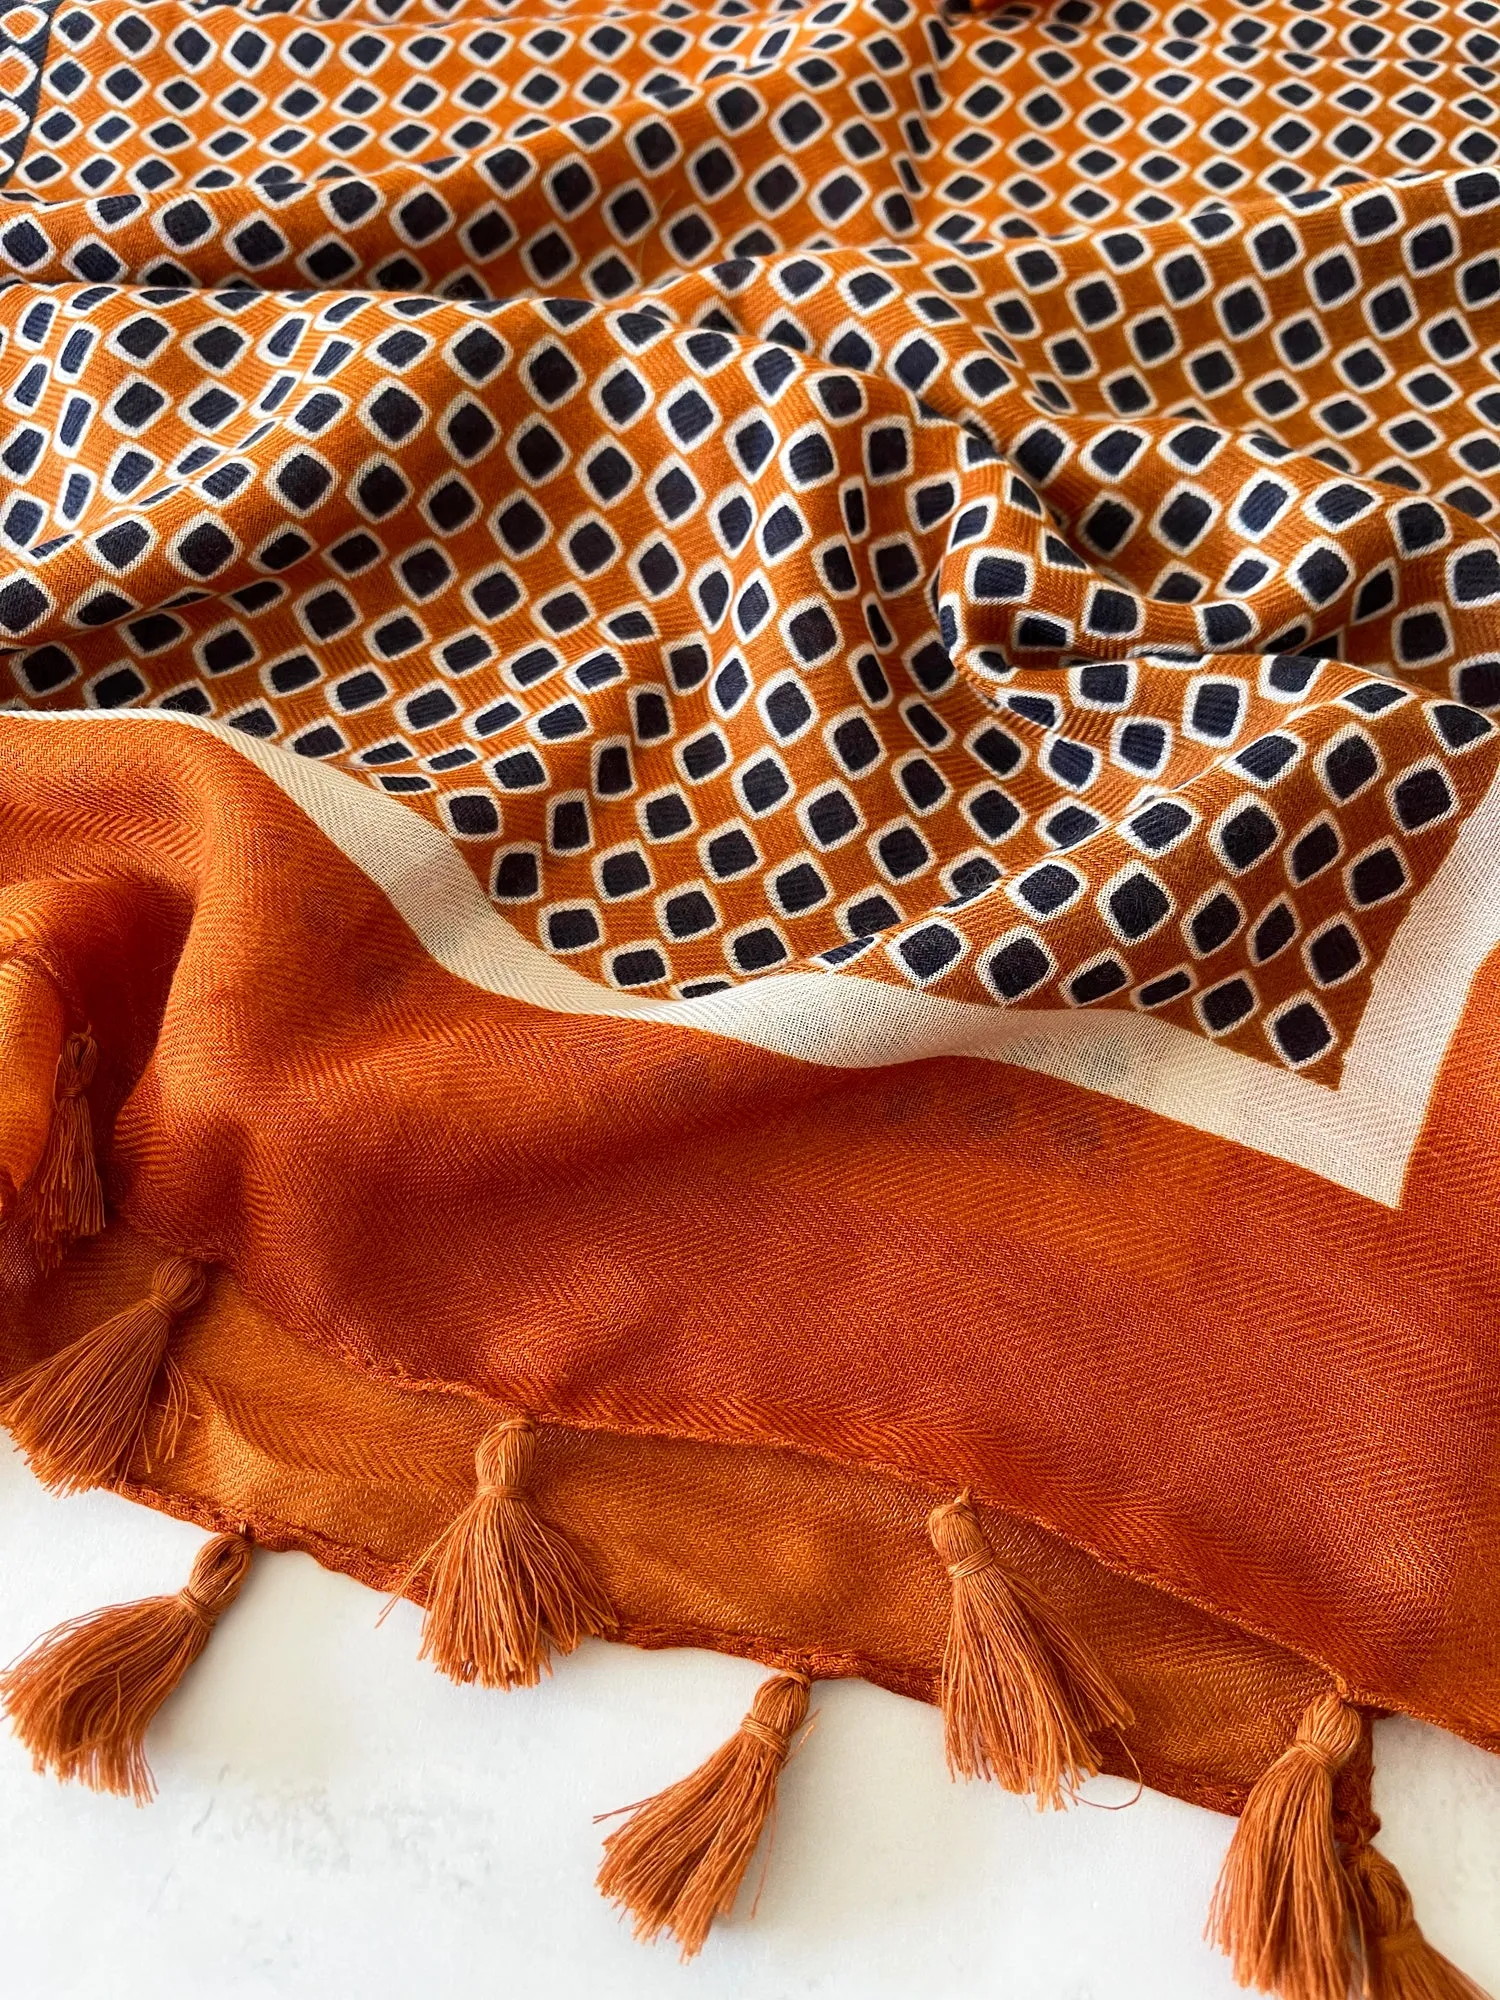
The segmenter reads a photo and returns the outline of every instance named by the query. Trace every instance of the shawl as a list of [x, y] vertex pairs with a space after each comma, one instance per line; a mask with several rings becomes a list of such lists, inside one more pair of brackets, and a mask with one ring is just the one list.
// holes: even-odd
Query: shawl
[[641, 1931], [695, 1951], [735, 1899], [817, 1680], [856, 1675], [942, 1708], [950, 1767], [1061, 1807], [1103, 1769], [1239, 1817], [1209, 1924], [1242, 1980], [1294, 2000], [1456, 2000], [1477, 1990], [1421, 1937], [1400, 1878], [1372, 1845], [1370, 1720], [1401, 1711], [1500, 1750], [1499, 1248], [1500, 964], [1500, 172], [1490, 0], [1056, 0], [946, 16], [928, 1], [24, 0], [0, 10], [0, 1415], [43, 1482], [109, 1488], [208, 1531], [184, 1589], [73, 1620], [6, 1669], [0, 1692], [38, 1766], [145, 1799], [147, 1728], [262, 1552], [294, 1548], [423, 1609], [423, 1652], [460, 1681], [523, 1687], [588, 1636], [748, 1655], [770, 1675], [720, 1750], [609, 1828], [599, 1881]]

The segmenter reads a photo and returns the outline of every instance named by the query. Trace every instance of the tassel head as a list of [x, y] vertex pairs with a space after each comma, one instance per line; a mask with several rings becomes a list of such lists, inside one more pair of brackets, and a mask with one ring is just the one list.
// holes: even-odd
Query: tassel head
[[175, 1594], [105, 1608], [57, 1627], [0, 1675], [0, 1697], [37, 1770], [146, 1803], [154, 1794], [155, 1784], [145, 1752], [145, 1737], [152, 1719], [205, 1646], [216, 1622], [241, 1589], [251, 1557], [251, 1544], [241, 1535], [220, 1535], [207, 1542], [196, 1557], [187, 1586]]
[[630, 1818], [606, 1839], [597, 1883], [602, 1893], [632, 1915], [635, 1937], [649, 1942], [667, 1931], [677, 1939], [684, 1961], [701, 1950], [715, 1918], [731, 1910], [775, 1801], [777, 1783], [793, 1737], [807, 1716], [809, 1679], [801, 1672], [783, 1671], [764, 1682], [735, 1734], [692, 1774], [630, 1810]]
[[0, 1413], [39, 1478], [56, 1491], [68, 1492], [102, 1484], [119, 1475], [139, 1443], [149, 1415], [153, 1385], [165, 1359], [172, 1323], [201, 1297], [206, 1283], [204, 1268], [194, 1261], [173, 1256], [159, 1262], [146, 1296], [17, 1376], [0, 1391]]
[[615, 1627], [614, 1611], [580, 1551], [561, 1530], [535, 1512], [530, 1499], [538, 1432], [530, 1418], [517, 1416], [498, 1423], [481, 1438], [476, 1450], [476, 1490], [473, 1498], [415, 1567], [428, 1583], [421, 1653], [457, 1681], [505, 1688], [534, 1684], [550, 1666], [551, 1651], [572, 1652], [586, 1635], [607, 1636]]
[[1128, 1705], [1099, 1662], [1024, 1579], [1001, 1567], [967, 1493], [934, 1509], [928, 1521], [930, 1539], [949, 1572], [952, 1608], [940, 1679], [947, 1760], [954, 1776], [989, 1778], [1016, 1793], [1034, 1792], [1041, 1807], [1061, 1807], [1101, 1765], [1094, 1737], [1103, 1730], [1124, 1728], [1134, 1718]]
[[487, 1431], [477, 1445], [475, 1455], [476, 1485], [481, 1494], [511, 1501], [523, 1501], [530, 1487], [537, 1450], [537, 1428], [530, 1419], [519, 1416], [504, 1420]]

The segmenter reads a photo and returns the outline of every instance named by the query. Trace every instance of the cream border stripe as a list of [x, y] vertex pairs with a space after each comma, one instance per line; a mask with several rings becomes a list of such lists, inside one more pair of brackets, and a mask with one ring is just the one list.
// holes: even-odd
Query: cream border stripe
[[1379, 969], [1336, 1090], [1225, 1047], [1173, 1023], [1124, 1011], [1016, 1010], [952, 1000], [839, 971], [774, 974], [694, 1001], [670, 1001], [617, 993], [577, 973], [530, 942], [493, 906], [449, 839], [426, 819], [352, 776], [212, 721], [171, 711], [10, 710], [5, 719], [38, 725], [85, 720], [107, 727], [190, 726], [231, 746], [264, 773], [383, 892], [432, 958], [474, 987], [550, 1011], [666, 1024], [729, 1038], [807, 1062], [859, 1069], [953, 1054], [1023, 1066], [1283, 1160], [1387, 1206], [1396, 1207], [1442, 1059], [1477, 970], [1500, 937], [1500, 776], [1465, 823], [1440, 869], [1414, 900]]

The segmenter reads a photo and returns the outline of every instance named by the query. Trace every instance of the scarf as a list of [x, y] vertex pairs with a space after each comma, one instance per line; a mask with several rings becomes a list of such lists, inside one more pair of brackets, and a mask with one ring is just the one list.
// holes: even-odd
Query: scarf
[[643, 1934], [695, 1951], [736, 1896], [817, 1681], [855, 1675], [941, 1707], [951, 1770], [1062, 1806], [1102, 1769], [1239, 1817], [1209, 1925], [1243, 1981], [1294, 2000], [1456, 2000], [1477, 1990], [1422, 1938], [1400, 1879], [1372, 1845], [1370, 1721], [1399, 1711], [1500, 1750], [1497, 1253], [1500, 763], [1500, 197], [1489, 6], [1064, 0], [947, 17], [923, 0], [514, 7], [433, 0], [23, 0], [0, 13], [0, 640], [6, 648], [0, 738], [0, 1414], [38, 1476], [60, 1492], [101, 1485], [209, 1531], [183, 1590], [72, 1621], [5, 1671], [3, 1698], [39, 1768], [146, 1798], [146, 1730], [262, 1551], [294, 1548], [423, 1609], [422, 1652], [459, 1681], [523, 1688], [587, 1636], [747, 1655], [770, 1673], [749, 1715], [699, 1769], [609, 1825], [599, 1880]]

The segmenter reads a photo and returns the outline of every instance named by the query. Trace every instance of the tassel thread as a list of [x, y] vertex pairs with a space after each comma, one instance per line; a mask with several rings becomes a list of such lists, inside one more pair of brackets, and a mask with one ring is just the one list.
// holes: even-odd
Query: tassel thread
[[87, 1091], [97, 1067], [97, 1051], [91, 1036], [84, 1032], [68, 1035], [57, 1062], [52, 1117], [40, 1159], [19, 1194], [12, 1189], [5, 1206], [15, 1217], [22, 1240], [28, 1243], [37, 1272], [46, 1273], [56, 1269], [74, 1241], [100, 1233], [105, 1223], [103, 1196], [97, 1167]]
[[1488, 2000], [1482, 1989], [1428, 1943], [1415, 1920], [1410, 1895], [1396, 1867], [1375, 1849], [1363, 1844], [1349, 1856], [1347, 1865], [1365, 1964], [1365, 2000]]
[[1256, 1781], [1237, 1825], [1211, 1907], [1208, 1935], [1229, 1955], [1237, 1982], [1282, 1995], [1284, 2000], [1346, 2000], [1351, 1978], [1351, 1900], [1336, 1841], [1333, 1814], [1334, 1777], [1361, 1744], [1359, 1713], [1332, 1691], [1316, 1699], [1303, 1715], [1292, 1743]]
[[608, 1636], [617, 1625], [613, 1608], [579, 1550], [562, 1531], [535, 1513], [528, 1497], [538, 1433], [532, 1420], [517, 1416], [498, 1424], [481, 1439], [476, 1451], [476, 1491], [473, 1499], [415, 1566], [412, 1576], [425, 1574], [429, 1583], [420, 1654], [457, 1681], [504, 1688], [533, 1685], [550, 1666], [550, 1652], [572, 1653], [585, 1636]]
[[[200, 1264], [171, 1256], [158, 1265], [146, 1297], [89, 1330], [52, 1355], [28, 1368], [0, 1391], [0, 1413], [39, 1478], [52, 1489], [65, 1493], [108, 1482], [128, 1463], [142, 1437], [150, 1412], [152, 1387], [165, 1359], [173, 1322], [201, 1297], [207, 1280]], [[180, 1418], [180, 1398], [174, 1378], [169, 1384], [169, 1418]]]
[[95, 1157], [90, 1109], [86, 1093], [97, 1066], [97, 1049], [88, 1033], [70, 1034], [58, 1061], [53, 1117], [46, 1145], [33, 1178], [32, 1233], [38, 1259], [44, 1270], [54, 1269], [73, 1240], [98, 1234], [105, 1225], [103, 1198]]
[[1335, 1780], [1366, 1743], [1366, 1726], [1357, 1708], [1332, 1689], [1309, 1704], [1292, 1742], [1253, 1785], [1231, 1842], [1210, 1911], [1208, 1935], [1230, 1956], [1237, 1981], [1292, 2000], [1348, 2000], [1352, 1981], [1366, 2000], [1487, 2000], [1482, 1990], [1429, 1944], [1415, 1922], [1409, 1893], [1397, 1869], [1368, 1843], [1380, 1824], [1370, 1809], [1368, 1759], [1351, 1770], [1358, 1807], [1351, 1825], [1335, 1820]]
[[0, 1697], [37, 1770], [146, 1803], [154, 1796], [155, 1782], [145, 1752], [145, 1735], [155, 1715], [205, 1647], [216, 1622], [241, 1589], [251, 1559], [251, 1544], [240, 1535], [221, 1535], [207, 1542], [195, 1559], [187, 1586], [175, 1594], [107, 1607], [57, 1627], [0, 1675]]
[[1012, 1793], [1035, 1792], [1039, 1807], [1061, 1808], [1102, 1765], [1094, 1739], [1101, 1730], [1125, 1728], [1133, 1719], [1132, 1711], [1093, 1653], [1083, 1645], [1025, 1580], [1001, 1567], [966, 1493], [932, 1511], [927, 1525], [934, 1546], [947, 1567], [952, 1587], [952, 1611], [941, 1671], [941, 1695], [948, 1765], [954, 1776], [993, 1779]]
[[635, 1937], [648, 1942], [669, 1931], [678, 1941], [684, 1961], [700, 1952], [715, 1918], [730, 1911], [775, 1802], [778, 1780], [794, 1734], [808, 1715], [809, 1681], [801, 1672], [783, 1672], [764, 1682], [735, 1734], [690, 1775], [635, 1807], [626, 1823], [605, 1840], [598, 1889], [632, 1916]]

